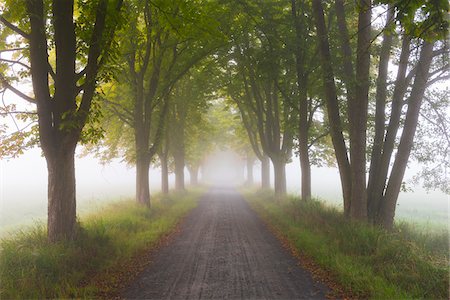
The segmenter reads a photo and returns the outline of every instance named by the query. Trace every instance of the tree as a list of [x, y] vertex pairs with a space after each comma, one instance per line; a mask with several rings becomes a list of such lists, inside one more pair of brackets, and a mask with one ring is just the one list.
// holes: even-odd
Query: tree
[[[201, 141], [194, 136], [201, 130], [196, 130], [199, 124], [202, 120], [202, 116], [206, 111], [208, 106], [206, 101], [209, 99], [214, 87], [210, 78], [211, 72], [207, 69], [210, 65], [206, 63], [209, 60], [205, 59], [204, 63], [193, 68], [182, 78], [176, 83], [173, 93], [173, 101], [170, 107], [170, 114], [169, 118], [170, 128], [169, 132], [172, 143], [170, 149], [174, 159], [175, 171], [175, 186], [176, 190], [185, 190], [184, 171], [186, 164], [186, 147], [190, 147], [193, 151], [193, 145], [187, 145], [187, 142], [192, 143], [197, 143]], [[200, 153], [194, 153], [190, 151], [191, 156], [188, 168], [191, 174], [191, 180], [196, 185], [199, 165], [197, 165], [199, 159], [193, 156], [201, 155], [205, 155]], [[194, 135], [188, 138], [189, 133]]]
[[292, 16], [295, 32], [295, 51], [296, 69], [298, 94], [299, 102], [298, 109], [299, 113], [298, 130], [298, 145], [301, 170], [301, 196], [303, 200], [309, 200], [311, 197], [311, 164], [309, 154], [309, 131], [310, 123], [308, 120], [313, 112], [309, 112], [308, 108], [310, 104], [308, 101], [308, 84], [311, 68], [306, 67], [311, 63], [311, 54], [308, 50], [307, 45], [312, 45], [308, 43], [311, 38], [309, 34], [311, 24], [307, 4], [303, 1], [291, 0], [291, 8]]
[[[149, 166], [163, 139], [164, 129], [170, 106], [169, 99], [172, 95], [175, 84], [196, 64], [209, 54], [223, 42], [217, 30], [217, 24], [213, 19], [215, 6], [210, 3], [204, 3], [203, 10], [192, 10], [204, 1], [193, 2], [188, 4], [183, 1], [130, 1], [127, 6], [129, 21], [120, 34], [120, 41], [124, 57], [117, 69], [118, 82], [129, 86], [131, 98], [118, 98], [110, 103], [120, 120], [132, 128], [134, 133], [134, 145], [136, 169], [136, 202], [150, 206], [149, 177]], [[211, 17], [207, 16], [210, 12]]]
[[191, 123], [186, 129], [186, 165], [190, 175], [190, 183], [193, 187], [199, 183], [199, 171], [204, 159], [214, 148], [213, 131], [214, 133], [214, 125], [209, 122], [205, 112], [198, 114], [194, 114], [191, 119], [190, 117]]
[[[161, 191], [164, 195], [169, 193], [169, 159], [170, 139], [170, 135], [166, 133], [163, 138], [163, 140], [161, 143], [160, 148], [157, 152], [160, 163], [161, 171]], [[167, 129], [168, 125], [163, 126]]]
[[263, 151], [269, 156], [274, 166], [275, 184], [275, 194], [281, 195], [286, 193], [285, 165], [291, 156], [293, 132], [293, 124], [296, 119], [296, 114], [292, 107], [282, 100], [282, 96], [279, 87], [279, 82], [283, 76], [283, 72], [290, 71], [283, 68], [283, 43], [277, 38], [280, 34], [276, 25], [282, 22], [283, 16], [279, 13], [282, 9], [282, 5], [277, 2], [269, 2], [259, 7], [255, 7], [253, 2], [246, 5], [247, 15], [256, 10], [264, 19], [258, 20], [256, 28], [246, 28], [241, 35], [235, 37], [231, 58], [236, 65], [234, 73], [238, 75], [243, 85], [241, 97], [233, 97], [237, 100], [244, 100], [239, 109], [245, 109], [247, 115], [254, 119]]
[[[302, 175], [302, 197], [305, 201], [311, 197], [311, 162], [310, 157], [313, 153], [314, 145], [327, 135], [326, 126], [315, 126], [314, 114], [321, 108], [323, 102], [318, 100], [322, 93], [316, 84], [318, 74], [314, 71], [318, 66], [316, 49], [313, 42], [311, 9], [308, 1], [293, 0], [285, 3], [278, 1], [266, 1], [263, 5], [250, 1], [241, 4], [244, 12], [237, 20], [233, 37], [236, 45], [230, 52], [235, 54], [229, 58], [228, 69], [234, 69], [229, 76], [241, 76], [247, 72], [251, 75], [247, 78], [247, 86], [250, 91], [254, 91], [252, 86], [269, 76], [277, 79], [271, 81], [275, 87], [271, 93], [279, 97], [280, 109], [285, 110], [284, 117], [289, 116], [280, 123], [289, 131], [290, 137], [286, 136], [287, 130], [280, 135], [286, 143], [290, 138], [295, 140], [299, 155]], [[230, 91], [236, 101], [241, 102], [240, 110], [251, 108], [241, 104], [243, 99], [239, 94], [244, 94], [245, 88], [239, 88], [239, 81]], [[243, 121], [251, 124], [251, 114], [243, 113]], [[260, 94], [266, 96], [267, 84], [263, 82]], [[291, 150], [286, 149], [289, 158]], [[249, 68], [253, 69], [253, 75], [250, 74]], [[249, 138], [253, 139], [250, 130]], [[251, 76], [255, 78], [252, 83]], [[268, 112], [263, 109], [264, 114]]]
[[[247, 105], [248, 102], [242, 97], [245, 97], [242, 85], [241, 85], [239, 76], [235, 76], [232, 72], [230, 75], [230, 80], [227, 85], [226, 92], [228, 96], [234, 104], [239, 112], [242, 127], [245, 131], [248, 142], [254, 155], [260, 160], [261, 166], [261, 189], [270, 189], [270, 158], [265, 154], [260, 141], [257, 124], [257, 120], [255, 119], [252, 111]], [[245, 143], [244, 152], [249, 153], [248, 144]]]
[[[27, 101], [36, 105], [36, 110], [38, 125], [39, 144], [47, 161], [48, 171], [48, 238], [52, 242], [76, 238], [76, 199], [74, 158], [75, 148], [85, 133], [83, 129], [92, 116], [93, 101], [98, 80], [102, 77], [104, 64], [109, 59], [114, 33], [117, 27], [122, 1], [99, 0], [88, 4], [75, 6], [74, 1], [52, 1], [50, 5], [41, 0], [29, 0], [7, 4], [0, 18], [3, 25], [1, 29], [3, 33], [14, 36], [24, 46], [14, 50], [27, 58], [29, 65], [22, 63], [25, 68], [24, 77], [31, 77], [34, 95], [28, 96], [13, 86], [7, 75], [8, 67], [0, 76], [0, 80], [3, 86]], [[49, 53], [54, 53], [55, 62], [49, 61]], [[74, 15], [76, 9], [79, 17]]]
[[[412, 4], [401, 7], [398, 16], [403, 25], [403, 30], [400, 34], [402, 43], [397, 76], [395, 80], [389, 118], [386, 109], [387, 68], [392, 48], [391, 28], [394, 13], [388, 12], [378, 64], [375, 104], [375, 130], [368, 184], [366, 189], [366, 135], [368, 120], [368, 92], [370, 85], [369, 76], [370, 56], [369, 52], [373, 47], [368, 30], [371, 26], [370, 12], [373, 6], [370, 1], [358, 1], [358, 23], [356, 57], [354, 62], [346, 21], [346, 14], [342, 0], [335, 1], [337, 20], [339, 28], [344, 70], [342, 77], [346, 90], [347, 112], [349, 123], [350, 157], [349, 159], [342, 126], [343, 120], [339, 110], [339, 103], [334, 72], [332, 65], [329, 40], [321, 1], [313, 1], [313, 9], [317, 31], [317, 36], [322, 65], [323, 82], [326, 94], [327, 110], [336, 157], [340, 172], [344, 198], [344, 210], [350, 217], [361, 220], [369, 219], [373, 222], [387, 228], [392, 228], [396, 203], [412, 147], [422, 100], [426, 87], [439, 78], [435, 76], [435, 71], [430, 71], [434, 57], [440, 54], [443, 50], [433, 50], [436, 44], [435, 39], [426, 34], [429, 25], [427, 21], [411, 26], [401, 16], [403, 8], [419, 15], [425, 13], [424, 8], [416, 7]], [[411, 66], [411, 42], [414, 38], [420, 51], [419, 59]], [[388, 177], [389, 167], [398, 136], [400, 124], [404, 126], [400, 136], [397, 151], [391, 172]], [[441, 16], [444, 6], [439, 8], [427, 6], [431, 16]], [[413, 26], [417, 30], [425, 24], [426, 29], [414, 32], [421, 32], [420, 36], [413, 37], [410, 33]], [[407, 110], [403, 121], [402, 110]], [[447, 25], [443, 25], [439, 22], [445, 32]], [[390, 6], [387, 11], [398, 8]], [[385, 129], [386, 119], [389, 123]]]

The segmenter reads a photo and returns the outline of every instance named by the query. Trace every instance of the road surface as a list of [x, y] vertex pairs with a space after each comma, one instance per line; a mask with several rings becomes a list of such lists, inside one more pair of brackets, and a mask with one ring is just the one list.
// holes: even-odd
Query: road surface
[[280, 243], [237, 192], [230, 189], [213, 189], [202, 198], [198, 207], [191, 212], [182, 224], [181, 232], [166, 246], [156, 253], [152, 264], [123, 292], [122, 297], [129, 299], [312, 299], [324, 299], [328, 289], [322, 284], [314, 280], [309, 273], [298, 266], [297, 261]]

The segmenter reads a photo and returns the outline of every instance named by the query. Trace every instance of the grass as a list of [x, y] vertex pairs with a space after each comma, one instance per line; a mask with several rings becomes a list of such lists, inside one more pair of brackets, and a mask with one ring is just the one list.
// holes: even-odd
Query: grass
[[148, 209], [137, 205], [132, 201], [123, 201], [104, 206], [102, 210], [82, 218], [80, 234], [76, 241], [53, 244], [47, 243], [45, 226], [39, 224], [3, 239], [0, 245], [0, 299], [49, 298], [91, 298], [96, 296], [99, 291], [97, 283], [92, 279], [103, 273], [115, 273], [108, 271], [124, 267], [130, 260], [157, 245], [161, 238], [173, 230], [175, 226], [184, 215], [197, 205], [200, 192], [172, 195], [167, 198], [154, 197], [152, 208]]
[[246, 193], [246, 198], [261, 217], [286, 238], [293, 247], [312, 259], [349, 293], [359, 298], [386, 299], [449, 299], [449, 231], [445, 230], [432, 234], [417, 229], [407, 223], [398, 224], [393, 232], [387, 232], [379, 228], [356, 222], [347, 221], [339, 210], [318, 201], [303, 202], [291, 196], [276, 202], [269, 193], [252, 194]]

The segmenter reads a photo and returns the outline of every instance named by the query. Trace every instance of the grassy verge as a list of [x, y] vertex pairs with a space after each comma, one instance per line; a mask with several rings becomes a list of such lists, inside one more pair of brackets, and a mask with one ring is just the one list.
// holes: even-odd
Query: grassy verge
[[[81, 219], [81, 229], [79, 237], [76, 241], [68, 243], [50, 244], [46, 241], [45, 226], [37, 225], [30, 229], [17, 233], [2, 240], [0, 246], [0, 299], [19, 298], [90, 298], [99, 294], [98, 281], [92, 278], [101, 278], [101, 274], [116, 274], [113, 270], [120, 268], [124, 268], [136, 258], [156, 246], [163, 237], [172, 231], [184, 215], [197, 205], [200, 192], [196, 192], [180, 195], [172, 195], [164, 199], [154, 197], [152, 209], [137, 206], [133, 201], [122, 201], [105, 206], [102, 210], [87, 216]], [[114, 277], [106, 280], [110, 282], [114, 282]]]
[[394, 232], [389, 232], [363, 224], [349, 221], [344, 218], [341, 212], [318, 201], [311, 201], [307, 203], [291, 197], [276, 202], [271, 195], [245, 193], [247, 200], [263, 219], [286, 238], [292, 246], [303, 254], [312, 259], [322, 268], [331, 274], [332, 278], [348, 292], [359, 298], [390, 299], [410, 299], [414, 298], [431, 299], [449, 299], [449, 234], [446, 229], [439, 233], [429, 234], [418, 230], [405, 223], [398, 224]]

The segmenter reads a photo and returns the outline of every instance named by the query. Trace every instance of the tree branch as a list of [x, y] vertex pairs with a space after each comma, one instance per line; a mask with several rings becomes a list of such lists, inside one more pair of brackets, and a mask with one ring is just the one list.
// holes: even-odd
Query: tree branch
[[428, 81], [426, 85], [426, 87], [428, 87], [439, 81], [443, 80], [447, 80], [450, 79], [450, 75], [445, 75], [447, 76], [440, 76], [436, 77], [431, 80]]
[[35, 99], [28, 96], [17, 89], [10, 84], [8, 82], [1, 73], [0, 76], [0, 82], [8, 89], [18, 96], [27, 101], [31, 103], [36, 104], [36, 100]]
[[2, 49], [1, 48], [0, 53], [7, 52], [19, 51], [27, 49], [28, 48], [22, 47], [20, 47], [18, 48]]
[[308, 145], [308, 149], [309, 149], [316, 143], [321, 139], [329, 135], [330, 133], [328, 129], [327, 131], [326, 131], [312, 140]]
[[14, 64], [18, 64], [24, 67], [29, 70], [31, 69], [31, 67], [27, 65], [26, 64], [19, 61], [12, 60], [1, 58], [0, 57], [0, 61], [1, 61], [13, 64], [14, 66]]
[[19, 28], [5, 19], [3, 16], [0, 16], [0, 20], [4, 25], [12, 30], [26, 39], [30, 39], [30, 35]]
[[131, 112], [125, 108], [120, 104], [107, 99], [103, 97], [101, 97], [102, 101], [104, 101], [108, 106], [113, 107], [117, 109], [118, 108], [122, 109], [125, 114], [121, 113], [128, 121], [127, 123], [130, 125], [129, 121], [130, 123], [133, 118], [133, 116], [132, 112]]

